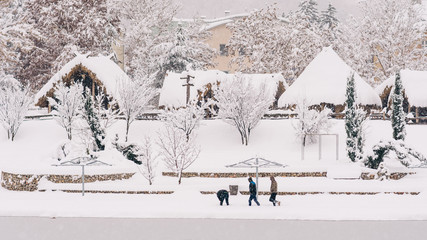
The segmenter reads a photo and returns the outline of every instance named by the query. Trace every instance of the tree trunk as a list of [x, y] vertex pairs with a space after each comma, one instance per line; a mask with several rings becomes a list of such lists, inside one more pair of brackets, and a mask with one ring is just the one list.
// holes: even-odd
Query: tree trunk
[[182, 175], [182, 171], [183, 170], [179, 171], [178, 176], [179, 180], [178, 178], [178, 183], [181, 184]]
[[126, 121], [126, 131], [125, 142], [129, 141], [128, 140], [128, 134], [130, 126], [130, 123], [128, 122], [130, 122], [128, 118]]

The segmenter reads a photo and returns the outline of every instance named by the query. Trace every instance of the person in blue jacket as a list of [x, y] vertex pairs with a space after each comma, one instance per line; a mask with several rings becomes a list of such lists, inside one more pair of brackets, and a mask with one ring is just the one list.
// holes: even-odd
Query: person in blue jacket
[[249, 201], [249, 206], [251, 206], [252, 199], [256, 203], [259, 207], [260, 205], [260, 204], [257, 200], [257, 190], [255, 182], [254, 183], [251, 177], [248, 178], [249, 184], [249, 190], [250, 194]]

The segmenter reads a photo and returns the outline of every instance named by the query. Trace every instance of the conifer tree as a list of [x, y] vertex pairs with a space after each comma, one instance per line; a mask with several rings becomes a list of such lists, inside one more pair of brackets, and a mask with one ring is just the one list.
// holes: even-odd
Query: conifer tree
[[405, 118], [405, 114], [403, 108], [403, 89], [402, 82], [400, 76], [400, 72], [396, 73], [394, 89], [392, 97], [392, 114], [391, 119], [393, 131], [393, 138], [396, 140], [405, 140], [406, 133], [405, 124], [406, 126]]
[[303, 16], [305, 16], [309, 19], [306, 19], [312, 24], [318, 24], [320, 21], [319, 14], [317, 8], [317, 4], [316, 0], [302, 0], [299, 4], [298, 8], [297, 13], [299, 13]]
[[105, 149], [105, 145], [103, 141], [105, 137], [105, 130], [101, 127], [100, 120], [100, 115], [99, 117], [95, 108], [96, 104], [94, 98], [89, 90], [85, 91], [84, 105], [82, 110], [82, 114], [83, 118], [87, 124], [89, 129], [92, 136], [92, 140], [94, 141], [94, 151], [98, 151], [103, 150]]
[[324, 41], [326, 41], [323, 45], [328, 46], [334, 43], [334, 42], [337, 38], [339, 21], [336, 17], [336, 9], [330, 2], [326, 10], [321, 12], [320, 19], [320, 26], [322, 33]]
[[363, 158], [364, 134], [364, 123], [366, 119], [366, 115], [363, 110], [358, 108], [356, 104], [356, 93], [355, 86], [354, 73], [347, 79], [346, 99], [345, 122], [346, 136], [347, 134], [346, 144], [346, 148], [347, 154], [351, 161], [355, 162]]

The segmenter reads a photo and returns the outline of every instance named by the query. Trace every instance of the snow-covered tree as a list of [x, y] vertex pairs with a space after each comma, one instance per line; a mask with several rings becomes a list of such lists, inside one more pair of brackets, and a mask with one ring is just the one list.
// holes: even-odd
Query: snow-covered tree
[[319, 137], [311, 134], [318, 134], [323, 133], [328, 131], [331, 125], [328, 119], [328, 116], [331, 110], [327, 108], [321, 111], [317, 111], [316, 109], [310, 109], [309, 102], [305, 99], [301, 100], [296, 106], [295, 112], [298, 114], [298, 118], [297, 122], [293, 126], [296, 131], [297, 138], [302, 140], [303, 147], [308, 143], [314, 143]]
[[105, 143], [104, 141], [106, 132], [104, 128], [101, 126], [100, 121], [101, 117], [100, 112], [96, 110], [97, 105], [95, 97], [91, 93], [90, 89], [85, 89], [84, 99], [83, 100], [83, 105], [80, 114], [86, 124], [86, 129], [85, 136], [91, 136], [92, 144], [93, 148], [89, 150], [96, 152], [97, 151], [101, 151], [105, 149]]
[[[35, 42], [43, 39], [39, 32], [30, 25], [23, 16], [24, 11], [23, 6], [23, 0], [14, 0], [10, 1], [1, 1], [0, 4], [0, 69], [2, 69], [9, 74], [19, 78], [19, 71], [26, 66], [26, 60], [22, 57], [29, 53], [34, 52], [37, 48]], [[20, 78], [21, 82], [26, 82], [25, 78]]]
[[187, 142], [187, 138], [184, 132], [176, 128], [172, 127], [166, 124], [165, 127], [159, 134], [159, 138], [158, 142], [160, 158], [163, 160], [167, 168], [172, 171], [176, 173], [178, 178], [178, 183], [181, 184], [182, 172], [186, 169], [198, 158], [200, 151], [200, 147], [196, 145], [194, 138], [190, 138]]
[[185, 25], [182, 23], [178, 23], [178, 25], [174, 30], [174, 36], [167, 42], [159, 44], [153, 48], [153, 55], [158, 60], [159, 70], [157, 74], [157, 86], [161, 86], [165, 76], [168, 71], [180, 73], [187, 70], [203, 70], [210, 66], [214, 66], [213, 60], [216, 55], [216, 50], [212, 48], [205, 42], [211, 37], [211, 33], [203, 26], [203, 22], [199, 19], [195, 19]]
[[320, 29], [324, 43], [325, 48], [326, 47], [334, 44], [338, 37], [339, 32], [338, 29], [339, 21], [336, 17], [336, 8], [331, 4], [333, 3], [329, 3], [327, 9], [321, 12], [320, 19]]
[[200, 121], [204, 118], [205, 114], [205, 109], [204, 105], [198, 106], [194, 101], [189, 103], [186, 107], [182, 108], [174, 109], [176, 108], [169, 109], [163, 112], [160, 117], [164, 122], [174, 128], [181, 130], [185, 134], [188, 142], [191, 135], [200, 125]]
[[402, 82], [400, 76], [400, 72], [396, 73], [396, 74], [394, 87], [392, 97], [392, 111], [391, 120], [393, 132], [393, 138], [396, 140], [403, 140], [404, 142], [406, 135], [406, 128], [405, 113], [403, 109], [403, 102], [404, 98], [403, 93], [403, 87]]
[[242, 143], [244, 145], [248, 145], [250, 134], [252, 130], [256, 127], [263, 116], [272, 104], [274, 99], [273, 93], [270, 93], [265, 82], [256, 87], [246, 76], [237, 73], [232, 80], [222, 81], [216, 92], [215, 98], [218, 102], [219, 111], [218, 115], [222, 120], [231, 125], [236, 127], [240, 134]]
[[299, 16], [301, 16], [307, 21], [313, 25], [316, 25], [320, 23], [320, 17], [318, 12], [317, 5], [318, 5], [316, 0], [301, 0], [299, 4], [298, 8], [296, 12]]
[[57, 83], [54, 89], [54, 98], [48, 98], [49, 103], [52, 107], [53, 112], [52, 113], [59, 125], [63, 127], [66, 130], [68, 139], [72, 141], [72, 133], [73, 125], [78, 117], [79, 112], [83, 105], [83, 87], [80, 83], [75, 83], [69, 86], [61, 81]]
[[235, 21], [227, 25], [232, 34], [228, 44], [229, 51], [233, 56], [232, 62], [238, 65], [240, 70], [244, 72], [257, 73], [274, 73], [281, 72], [290, 83], [300, 74], [314, 57], [322, 49], [322, 42], [317, 32], [317, 27], [310, 23], [310, 18], [306, 16], [302, 16], [303, 12], [292, 13], [284, 19], [280, 19], [277, 15], [277, 9], [273, 6], [268, 6], [267, 8], [252, 12], [249, 16]]
[[117, 93], [118, 93], [117, 102], [119, 106], [120, 112], [124, 117], [126, 122], [125, 141], [129, 140], [128, 139], [129, 129], [131, 124], [147, 105], [149, 102], [155, 96], [156, 92], [153, 88], [153, 78], [147, 78], [141, 73], [135, 79], [137, 80], [125, 79], [119, 79]]
[[159, 155], [155, 154], [153, 150], [152, 140], [149, 137], [145, 138], [143, 143], [140, 148], [141, 156], [140, 154], [139, 160], [141, 161], [141, 165], [137, 166], [143, 176], [149, 181], [149, 185], [152, 185], [156, 176], [156, 170], [158, 163], [158, 159]]
[[7, 132], [8, 138], [12, 141], [14, 141], [16, 135], [24, 119], [26, 113], [29, 107], [33, 100], [29, 87], [21, 85], [16, 79], [11, 76], [0, 74], [0, 122]]
[[109, 6], [112, 12], [119, 17], [121, 33], [121, 43], [124, 47], [124, 58], [125, 69], [128, 74], [133, 75], [137, 68], [145, 69], [146, 75], [151, 76], [157, 74], [159, 67], [158, 63], [159, 59], [163, 59], [167, 52], [162, 52], [162, 55], [158, 52], [154, 55], [153, 49], [160, 44], [168, 42], [174, 39], [173, 34], [171, 30], [173, 17], [177, 14], [178, 6], [171, 0], [108, 0]]
[[362, 15], [358, 18], [352, 17], [343, 25], [341, 30], [343, 33], [340, 38], [340, 46], [337, 50], [343, 59], [362, 76], [368, 79], [377, 79], [371, 84], [378, 84], [392, 76], [396, 72], [401, 69], [425, 70], [427, 64], [426, 57], [426, 48], [420, 47], [421, 42], [424, 37], [424, 28], [422, 9], [419, 4], [414, 4], [414, 0], [370, 0], [370, 1], [360, 1]]
[[361, 160], [363, 157], [363, 151], [365, 135], [365, 129], [366, 113], [361, 109], [357, 107], [356, 100], [356, 90], [355, 86], [354, 73], [352, 73], [347, 80], [346, 99], [345, 122], [346, 136], [347, 134], [346, 143], [346, 148], [347, 154], [351, 161], [355, 162]]
[[105, 55], [112, 53], [112, 44], [118, 36], [118, 26], [119, 22], [117, 17], [109, 12], [107, 5], [107, 0], [93, 0], [89, 1], [67, 0], [27, 0], [24, 5], [26, 22], [32, 25], [34, 29], [40, 33], [43, 37], [43, 41], [36, 41], [35, 44], [41, 50], [31, 52], [22, 57], [26, 62], [27, 66], [21, 70], [20, 77], [31, 82], [36, 82], [40, 86], [46, 82], [50, 77], [50, 73], [57, 70], [73, 57], [72, 53], [76, 51], [83, 52], [90, 52], [94, 55], [101, 53]]

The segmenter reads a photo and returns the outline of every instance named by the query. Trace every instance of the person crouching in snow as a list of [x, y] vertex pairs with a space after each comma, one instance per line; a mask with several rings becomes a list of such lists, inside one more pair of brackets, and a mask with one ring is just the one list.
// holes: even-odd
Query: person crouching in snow
[[274, 177], [272, 176], [270, 176], [271, 184], [270, 191], [271, 193], [269, 201], [273, 203], [273, 207], [274, 205], [275, 207], [277, 202], [278, 206], [280, 206], [280, 202], [278, 201], [276, 201], [277, 191], [277, 183]]
[[223, 204], [224, 199], [228, 207], [229, 203], [229, 194], [227, 190], [222, 189], [217, 192], [217, 196], [220, 202], [221, 207]]
[[386, 179], [388, 180], [390, 176], [389, 171], [385, 166], [383, 162], [382, 161], [379, 165], [377, 173], [377, 179], [381, 181], [384, 181], [382, 180]]
[[249, 189], [250, 195], [249, 202], [249, 206], [251, 206], [252, 199], [255, 203], [259, 206], [260, 206], [259, 202], [257, 200], [257, 190], [256, 185], [253, 181], [251, 177], [248, 178], [249, 184]]

